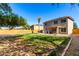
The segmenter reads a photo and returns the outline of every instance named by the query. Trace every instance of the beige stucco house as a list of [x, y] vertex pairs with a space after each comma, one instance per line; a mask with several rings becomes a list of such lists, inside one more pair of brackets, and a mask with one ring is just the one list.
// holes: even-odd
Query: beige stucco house
[[45, 22], [44, 23], [44, 33], [53, 34], [65, 34], [69, 35], [72, 34], [73, 26], [73, 18], [69, 16], [66, 16], [58, 18], [50, 20], [49, 20]]
[[[41, 32], [43, 31], [43, 25], [42, 25], [35, 24], [31, 26], [31, 29], [35, 31]], [[40, 30], [41, 31], [39, 31], [39, 30]]]

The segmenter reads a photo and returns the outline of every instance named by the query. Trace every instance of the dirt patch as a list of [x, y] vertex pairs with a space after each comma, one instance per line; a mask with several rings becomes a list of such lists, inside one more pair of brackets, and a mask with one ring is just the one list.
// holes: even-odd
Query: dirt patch
[[[47, 46], [46, 45], [44, 45], [43, 44], [41, 45], [41, 44], [38, 44], [39, 45], [31, 44], [29, 41], [24, 41], [23, 39], [18, 39], [13, 41], [13, 40], [0, 40], [0, 56], [29, 56], [30, 55], [30, 56], [36, 56], [36, 55], [47, 55], [47, 54], [51, 49], [54, 46], [49, 43], [49, 45], [48, 45], [49, 47], [47, 48]], [[46, 46], [43, 48], [43, 46]], [[49, 47], [51, 47], [49, 48]], [[30, 43], [30, 44], [29, 43]], [[50, 46], [49, 45], [50, 45]], [[40, 47], [39, 47], [40, 46]]]

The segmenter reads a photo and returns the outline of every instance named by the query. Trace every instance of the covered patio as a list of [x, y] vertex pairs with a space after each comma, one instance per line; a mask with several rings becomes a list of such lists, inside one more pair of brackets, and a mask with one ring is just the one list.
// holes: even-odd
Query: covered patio
[[51, 27], [47, 28], [47, 33], [50, 34], [67, 34], [67, 29], [65, 27], [57, 26], [55, 27]]

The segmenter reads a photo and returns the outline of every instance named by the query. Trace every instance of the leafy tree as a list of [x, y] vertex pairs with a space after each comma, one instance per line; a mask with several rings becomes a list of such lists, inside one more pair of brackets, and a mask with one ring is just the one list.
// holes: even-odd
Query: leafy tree
[[18, 22], [19, 16], [15, 14], [11, 14], [13, 15], [8, 15], [12, 18], [7, 20], [9, 21], [7, 22], [10, 29], [12, 29], [16, 26], [18, 26]]
[[[79, 3], [69, 3], [72, 8], [79, 7]], [[55, 5], [58, 7], [60, 7], [60, 4], [62, 3], [51, 3], [52, 6]], [[65, 4], [65, 3], [64, 2], [64, 4]]]
[[10, 28], [11, 29], [12, 29], [16, 26], [23, 26], [25, 28], [29, 28], [29, 26], [26, 21], [22, 16], [18, 16], [17, 14], [12, 13], [12, 10], [8, 3], [0, 3], [0, 26], [6, 26]]
[[77, 22], [74, 22], [73, 27], [75, 29], [79, 28], [78, 27], [76, 23]]
[[0, 26], [1, 26], [3, 19], [3, 14], [0, 10]]
[[9, 15], [12, 13], [12, 10], [8, 3], [0, 3], [0, 26], [7, 26], [8, 24], [7, 23], [8, 19], [10, 19]]
[[28, 25], [25, 19], [21, 16], [20, 17], [17, 15], [13, 14], [12, 16], [11, 14], [11, 20], [8, 21], [9, 28], [12, 29], [16, 26], [23, 26], [24, 28], [28, 28], [28, 26], [26, 25]]
[[19, 21], [19, 25], [23, 26], [26, 30], [29, 26], [25, 19], [21, 16], [20, 15]]
[[21, 15], [19, 20], [21, 21], [19, 22], [21, 26], [25, 26], [26, 25], [26, 21], [25, 20]]
[[11, 13], [12, 11], [12, 10], [8, 3], [0, 3], [0, 11], [1, 11], [6, 15]]

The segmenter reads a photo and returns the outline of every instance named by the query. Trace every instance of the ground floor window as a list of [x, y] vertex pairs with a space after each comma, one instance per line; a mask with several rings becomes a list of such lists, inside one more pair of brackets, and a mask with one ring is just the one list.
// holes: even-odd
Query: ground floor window
[[61, 32], [66, 32], [66, 28], [61, 28]]

